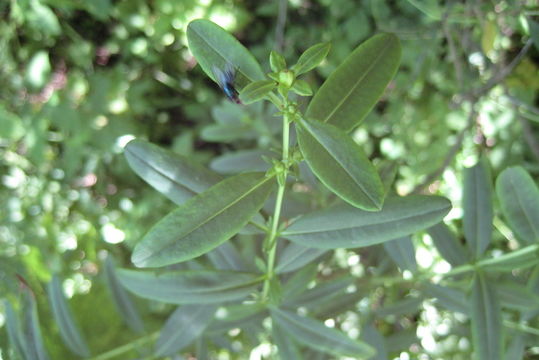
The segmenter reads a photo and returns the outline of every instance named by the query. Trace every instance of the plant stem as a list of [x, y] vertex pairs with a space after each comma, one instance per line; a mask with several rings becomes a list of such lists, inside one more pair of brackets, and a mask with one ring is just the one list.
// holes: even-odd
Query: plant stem
[[277, 175], [282, 177], [278, 183], [279, 185], [272, 220], [271, 229], [267, 241], [270, 246], [268, 253], [268, 257], [266, 273], [266, 279], [264, 285], [262, 297], [265, 301], [268, 297], [271, 281], [274, 275], [274, 270], [276, 251], [278, 229], [281, 210], [285, 191], [289, 160], [289, 125], [288, 116], [283, 114], [282, 147], [282, 161], [285, 166], [282, 174]]
[[91, 360], [104, 360], [113, 358], [118, 356], [129, 351], [139, 347], [141, 345], [154, 340], [159, 336], [159, 332], [156, 332], [140, 338], [121, 346], [108, 351], [90, 359]]

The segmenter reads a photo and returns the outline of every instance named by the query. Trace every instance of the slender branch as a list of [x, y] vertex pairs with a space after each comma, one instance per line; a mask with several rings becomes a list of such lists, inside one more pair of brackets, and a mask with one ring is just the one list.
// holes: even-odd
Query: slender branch
[[154, 341], [159, 336], [159, 332], [155, 332], [145, 336], [123, 345], [101, 354], [88, 360], [105, 360], [113, 358], [132, 350], [135, 349], [148, 342]]
[[454, 41], [450, 31], [448, 20], [449, 12], [450, 9], [448, 9], [445, 14], [443, 18], [442, 25], [444, 35], [447, 41], [450, 55], [454, 67], [456, 79], [457, 81], [459, 90], [462, 91], [463, 87], [463, 68], [461, 60], [457, 53]]
[[539, 329], [533, 328], [521, 323], [518, 323], [512, 322], [508, 320], [504, 320], [503, 324], [508, 327], [519, 331], [535, 335], [539, 335]]
[[284, 48], [284, 31], [286, 23], [287, 15], [287, 6], [288, 0], [280, 0], [279, 2], [278, 15], [277, 22], [275, 30], [275, 49], [280, 52], [282, 52]]

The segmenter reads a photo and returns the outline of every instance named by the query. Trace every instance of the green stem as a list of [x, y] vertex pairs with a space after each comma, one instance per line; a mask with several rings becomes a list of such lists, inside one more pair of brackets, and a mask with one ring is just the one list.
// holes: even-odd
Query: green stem
[[270, 288], [270, 284], [274, 274], [274, 270], [276, 251], [277, 239], [280, 215], [283, 201], [286, 184], [286, 180], [288, 171], [289, 159], [289, 122], [286, 113], [283, 117], [282, 146], [282, 161], [285, 166], [283, 173], [277, 176], [281, 176], [281, 181], [277, 181], [279, 185], [274, 209], [271, 228], [267, 241], [270, 246], [268, 253], [268, 257], [266, 275], [266, 279], [264, 285], [262, 299], [267, 300]]
[[104, 360], [113, 358], [118, 356], [131, 350], [135, 349], [148, 342], [153, 341], [158, 338], [159, 332], [154, 333], [150, 334], [135, 340], [131, 342], [111, 350], [101, 354], [97, 356], [88, 360]]
[[508, 320], [504, 320], [503, 324], [508, 327], [513, 329], [531, 334], [535, 335], [539, 335], [539, 329], [533, 328], [521, 323], [518, 323], [512, 322]]

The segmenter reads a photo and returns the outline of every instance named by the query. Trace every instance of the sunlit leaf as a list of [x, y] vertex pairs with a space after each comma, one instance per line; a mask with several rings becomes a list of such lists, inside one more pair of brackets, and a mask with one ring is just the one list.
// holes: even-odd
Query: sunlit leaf
[[72, 312], [69, 307], [62, 288], [60, 280], [57, 276], [53, 276], [52, 281], [48, 284], [47, 289], [48, 296], [53, 315], [59, 328], [61, 337], [68, 348], [74, 353], [82, 357], [88, 357], [90, 353], [87, 344], [75, 323]]
[[401, 50], [399, 40], [394, 34], [380, 34], [371, 38], [356, 48], [328, 78], [315, 95], [307, 108], [306, 117], [329, 123], [347, 131], [358, 125], [371, 110], [396, 72], [400, 62]]
[[142, 297], [167, 303], [178, 304], [205, 304], [222, 303], [243, 298], [256, 290], [261, 280], [257, 275], [253, 274], [220, 270], [216, 271], [207, 270], [185, 271], [153, 272], [121, 269], [117, 271], [120, 282], [130, 291]]
[[484, 158], [474, 166], [464, 170], [463, 208], [464, 212], [463, 221], [464, 234], [470, 249], [475, 258], [479, 258], [491, 242], [492, 232], [493, 211], [492, 204], [492, 184], [488, 164]]
[[176, 309], [167, 320], [160, 333], [155, 346], [155, 356], [159, 356], [172, 355], [190, 344], [201, 335], [211, 321], [217, 309], [217, 306], [205, 305], [183, 305]]
[[313, 69], [319, 65], [325, 58], [329, 52], [331, 45], [328, 43], [320, 43], [310, 47], [304, 52], [303, 52], [295, 65], [291, 69], [295, 74], [297, 76], [307, 72]]
[[346, 248], [353, 248], [367, 246], [395, 239], [426, 228], [442, 220], [451, 208], [451, 204], [446, 198], [435, 196], [409, 196], [388, 198], [380, 212], [370, 212], [355, 208], [346, 204], [340, 204], [305, 215], [299, 219], [280, 234], [282, 236], [301, 245], [323, 249]]
[[353, 340], [343, 333], [337, 330], [327, 327], [322, 323], [316, 320], [309, 318], [300, 316], [292, 312], [285, 310], [276, 308], [272, 308], [270, 311], [273, 320], [284, 330], [297, 341], [311, 348], [331, 354], [338, 355], [353, 356], [356, 358], [367, 358], [375, 354], [375, 350], [367, 344], [358, 340]]
[[226, 179], [200, 194], [194, 197], [169, 214], [156, 224], [135, 247], [131, 258], [133, 263], [139, 267], [154, 267], [163, 266], [188, 260], [201, 255], [215, 248], [240, 231], [262, 206], [272, 188], [273, 183], [272, 178], [266, 176], [262, 173], [245, 173]]
[[134, 332], [139, 333], [144, 332], [144, 324], [131, 297], [121, 285], [117, 277], [113, 258], [110, 254], [105, 261], [104, 271], [108, 288], [112, 298], [114, 306], [124, 321]]
[[471, 326], [472, 332], [473, 348], [476, 353], [477, 358], [481, 360], [491, 360], [504, 359], [501, 311], [496, 291], [492, 283], [485, 278], [481, 273], [476, 273], [473, 281], [471, 303]]
[[240, 99], [243, 103], [248, 104], [261, 100], [270, 92], [277, 87], [276, 81], [271, 80], [260, 80], [251, 83], [244, 87], [240, 94]]
[[349, 136], [341, 130], [334, 126], [316, 121], [302, 120], [297, 130], [297, 139], [303, 155], [316, 176], [331, 190], [353, 206], [367, 210], [376, 211], [382, 207], [385, 192], [379, 176], [360, 146]]
[[286, 62], [284, 58], [281, 54], [277, 52], [272, 50], [270, 53], [270, 66], [273, 72], [278, 72], [282, 70], [286, 69]]
[[502, 211], [511, 228], [522, 241], [527, 244], [539, 241], [539, 190], [530, 175], [521, 167], [512, 167], [503, 171], [498, 177], [496, 183], [496, 190]]
[[187, 30], [187, 37], [190, 50], [206, 74], [215, 81], [218, 82], [214, 73], [214, 66], [222, 70], [227, 66], [232, 66], [236, 72], [236, 84], [240, 90], [249, 83], [258, 80], [264, 79], [264, 75], [258, 63], [250, 52], [235, 38], [219, 26], [212, 22], [204, 19], [198, 19], [189, 23]]

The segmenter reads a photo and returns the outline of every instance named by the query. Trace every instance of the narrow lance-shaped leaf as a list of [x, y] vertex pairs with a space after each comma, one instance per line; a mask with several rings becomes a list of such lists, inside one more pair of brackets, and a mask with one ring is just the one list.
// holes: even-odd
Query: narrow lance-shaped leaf
[[281, 54], [277, 52], [272, 50], [270, 53], [270, 66], [273, 72], [278, 72], [285, 69], [286, 67], [286, 62], [284, 58]]
[[221, 69], [231, 66], [236, 70], [236, 79], [235, 84], [241, 89], [249, 83], [258, 80], [264, 79], [264, 75], [258, 63], [251, 53], [235, 38], [219, 26], [212, 22], [204, 19], [198, 19], [189, 23], [187, 30], [187, 37], [190, 50], [206, 74], [215, 81], [218, 82], [213, 71], [214, 67]]
[[131, 258], [134, 264], [139, 267], [154, 267], [163, 266], [188, 260], [201, 255], [213, 249], [240, 231], [262, 206], [270, 192], [273, 184], [272, 178], [266, 176], [262, 173], [246, 173], [229, 178], [221, 182], [202, 193], [194, 197], [166, 216], [152, 228], [135, 248]]
[[385, 190], [378, 174], [359, 145], [355, 143], [353, 139], [341, 130], [334, 126], [316, 121], [302, 120], [297, 130], [298, 143], [305, 159], [318, 178], [333, 192], [353, 206], [367, 210], [376, 211], [382, 207]]
[[517, 250], [515, 250], [493, 258], [484, 259], [476, 263], [477, 266], [486, 271], [501, 272], [510, 272], [516, 269], [521, 269], [539, 264], [539, 244], [533, 244]]
[[334, 72], [327, 79], [313, 98], [306, 111], [306, 117], [333, 124], [347, 132], [359, 124], [374, 106], [396, 72], [400, 62], [401, 50], [398, 38], [392, 34], [380, 34], [371, 38], [356, 48]]
[[291, 69], [295, 74], [297, 76], [307, 72], [318, 66], [325, 58], [329, 52], [330, 48], [331, 47], [329, 43], [319, 43], [308, 48], [300, 57], [295, 65]]
[[75, 323], [72, 312], [69, 308], [62, 289], [60, 279], [54, 275], [47, 287], [47, 291], [53, 314], [60, 331], [60, 334], [65, 343], [70, 350], [81, 357], [85, 357], [89, 356], [89, 350], [87, 345], [78, 328]]
[[464, 234], [472, 253], [475, 258], [480, 258], [491, 241], [492, 233], [493, 210], [492, 207], [492, 186], [489, 168], [485, 159], [483, 157], [477, 164], [470, 168], [464, 170], [463, 206], [464, 210], [463, 222]]
[[368, 359], [370, 360], [386, 360], [389, 358], [387, 353], [388, 353], [385, 343], [385, 340], [381, 333], [378, 331], [374, 324], [366, 323], [363, 327], [361, 332], [361, 336], [363, 340], [372, 346], [376, 349], [376, 354]]
[[442, 222], [440, 222], [427, 230], [432, 239], [434, 244], [441, 256], [453, 266], [459, 266], [469, 261], [469, 255], [466, 248], [461, 244], [457, 238], [451, 231], [447, 225]]
[[190, 344], [201, 335], [211, 321], [217, 309], [215, 305], [184, 305], [175, 310], [167, 320], [161, 331], [155, 346], [155, 356], [172, 355]]
[[139, 333], [144, 332], [144, 324], [129, 293], [126, 292], [119, 282], [117, 277], [113, 259], [110, 253], [105, 262], [104, 270], [108, 288], [110, 293], [115, 307], [124, 321], [134, 332]]
[[340, 204], [305, 215], [299, 219], [281, 233], [281, 236], [301, 245], [323, 249], [348, 248], [356, 248], [380, 243], [398, 238], [426, 228], [440, 221], [450, 211], [451, 203], [445, 198], [437, 196], [418, 196], [396, 197], [388, 198], [380, 212], [369, 212], [358, 209], [345, 204]]
[[415, 249], [410, 236], [407, 236], [383, 243], [384, 248], [394, 262], [403, 270], [408, 270], [413, 272], [417, 270], [417, 265], [415, 257]]
[[275, 345], [277, 346], [279, 359], [284, 360], [299, 360], [303, 359], [303, 358], [298, 347], [287, 333], [275, 322], [272, 325], [272, 335]]
[[173, 304], [205, 304], [222, 303], [243, 298], [256, 290], [261, 280], [258, 276], [254, 274], [219, 270], [219, 271], [202, 270], [192, 271], [174, 271], [162, 273], [121, 269], [117, 273], [119, 279], [123, 286], [137, 295], [145, 298]]
[[271, 80], [260, 80], [251, 83], [244, 87], [240, 94], [240, 99], [243, 103], [248, 104], [261, 100], [270, 92], [275, 89], [277, 85], [275, 81]]
[[471, 303], [471, 322], [473, 347], [478, 359], [483, 360], [491, 360], [504, 359], [503, 352], [503, 344], [501, 311], [496, 291], [491, 283], [480, 273], [476, 273], [473, 281]]
[[501, 205], [501, 209], [511, 228], [522, 242], [528, 244], [539, 241], [539, 191], [533, 180], [527, 172], [521, 167], [512, 167], [503, 171], [499, 176], [496, 182], [496, 191]]
[[522, 311], [537, 310], [539, 309], [539, 296], [525, 286], [512, 281], [505, 281], [496, 283], [496, 290], [502, 306], [513, 309]]
[[295, 243], [290, 243], [282, 252], [278, 257], [278, 261], [275, 270], [276, 273], [285, 273], [293, 271], [300, 268], [309, 263], [328, 251], [324, 249], [319, 249], [306, 247]]
[[421, 290], [423, 294], [430, 297], [434, 297], [440, 305], [446, 308], [446, 309], [468, 315], [470, 310], [470, 306], [469, 301], [465, 294], [460, 290], [441, 285], [428, 283], [421, 284]]
[[15, 353], [20, 359], [25, 355], [27, 350], [25, 345], [25, 341], [22, 334], [21, 328], [18, 317], [9, 301], [5, 300], [3, 301], [4, 307], [5, 321], [9, 342], [15, 351]]
[[212, 251], [207, 254], [207, 255], [214, 266], [218, 269], [228, 270], [243, 271], [247, 270], [247, 266], [245, 262], [231, 241], [224, 243], [216, 248]]
[[220, 176], [195, 163], [188, 158], [164, 149], [143, 140], [133, 140], [126, 145], [124, 154], [131, 168], [144, 180], [154, 188], [166, 196], [178, 205], [183, 203], [196, 194], [201, 192], [212, 186], [221, 180]]
[[331, 354], [337, 355], [352, 356], [356, 358], [367, 358], [375, 354], [375, 350], [367, 344], [358, 340], [353, 340], [343, 333], [337, 330], [327, 327], [322, 323], [313, 319], [301, 316], [286, 310], [276, 308], [272, 308], [271, 313], [272, 319], [293, 338], [297, 341], [311, 348]]
[[23, 297], [22, 318], [23, 318], [22, 325], [22, 330], [25, 346], [25, 353], [28, 359], [43, 360], [48, 360], [49, 358], [44, 345], [39, 323], [37, 308], [34, 295], [28, 288], [25, 288]]

